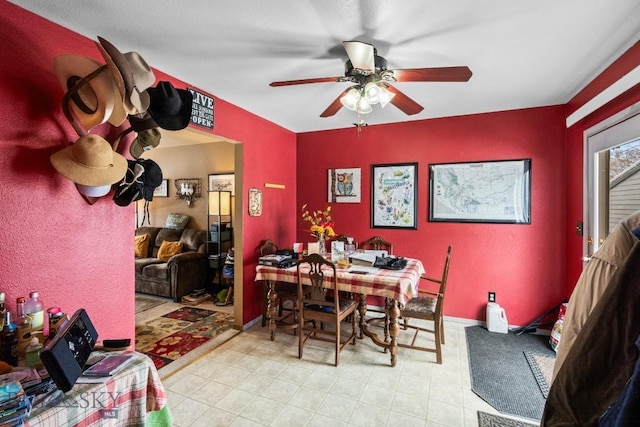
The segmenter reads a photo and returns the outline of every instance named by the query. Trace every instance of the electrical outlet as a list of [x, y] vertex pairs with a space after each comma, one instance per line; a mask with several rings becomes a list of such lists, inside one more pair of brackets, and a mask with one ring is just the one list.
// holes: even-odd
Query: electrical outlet
[[495, 302], [496, 300], [496, 296], [495, 292], [488, 292], [488, 301], [491, 302]]

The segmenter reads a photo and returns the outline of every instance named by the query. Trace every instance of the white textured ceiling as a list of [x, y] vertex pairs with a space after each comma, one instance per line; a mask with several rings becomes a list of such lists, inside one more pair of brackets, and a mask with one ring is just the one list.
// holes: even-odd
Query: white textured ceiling
[[319, 118], [320, 114], [350, 83], [323, 83], [273, 88], [268, 85], [274, 81], [343, 75], [346, 56], [341, 41], [358, 40], [373, 44], [388, 61], [390, 69], [468, 65], [474, 74], [467, 83], [433, 83], [415, 82], [395, 83], [396, 87], [425, 108], [420, 114], [407, 116], [391, 104], [382, 110], [378, 104], [365, 119], [370, 125], [559, 104], [565, 103], [617, 57], [640, 38], [640, 0], [394, 0], [184, 0], [129, 0], [125, 2], [101, 0], [11, 0], [15, 4], [90, 38], [104, 37], [123, 52], [136, 51], [152, 66], [209, 93], [295, 132], [349, 127], [356, 119], [356, 114], [343, 108], [332, 118]]

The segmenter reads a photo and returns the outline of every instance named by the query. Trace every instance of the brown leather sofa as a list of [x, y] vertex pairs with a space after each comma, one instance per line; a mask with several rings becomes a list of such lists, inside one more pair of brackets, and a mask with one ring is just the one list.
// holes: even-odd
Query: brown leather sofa
[[[135, 257], [135, 288], [137, 292], [172, 298], [176, 302], [180, 301], [184, 295], [188, 295], [192, 290], [204, 288], [209, 283], [209, 267], [206, 246], [207, 235], [205, 230], [186, 229], [178, 230], [160, 227], [152, 227], [144, 226], [136, 229], [135, 236], [147, 234], [149, 243], [147, 257]], [[178, 241], [182, 242], [182, 252], [172, 256], [168, 261], [164, 262], [157, 258], [158, 251], [163, 241], [174, 242]]]

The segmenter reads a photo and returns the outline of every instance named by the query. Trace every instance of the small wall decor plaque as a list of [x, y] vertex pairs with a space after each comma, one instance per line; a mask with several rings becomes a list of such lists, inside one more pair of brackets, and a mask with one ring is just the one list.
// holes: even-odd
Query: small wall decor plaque
[[259, 189], [253, 188], [249, 188], [249, 216], [260, 216], [262, 213], [262, 193]]

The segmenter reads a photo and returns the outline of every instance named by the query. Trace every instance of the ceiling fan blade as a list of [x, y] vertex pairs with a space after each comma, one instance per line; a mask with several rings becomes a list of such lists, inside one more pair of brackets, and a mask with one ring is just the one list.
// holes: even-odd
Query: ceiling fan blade
[[406, 114], [409, 115], [413, 115], [421, 112], [424, 108], [416, 102], [400, 91], [394, 87], [390, 85], [385, 85], [387, 89], [396, 95], [389, 101], [394, 105]]
[[370, 44], [358, 41], [344, 41], [343, 45], [354, 69], [363, 70], [374, 72], [375, 71], [374, 50], [374, 46]]
[[343, 106], [340, 100], [346, 93], [349, 89], [346, 89], [321, 113], [320, 117], [329, 117], [335, 115]]
[[273, 87], [287, 86], [292, 85], [308, 84], [313, 83], [336, 82], [340, 81], [341, 77], [325, 77], [321, 78], [317, 78], [303, 79], [283, 81], [278, 81], [268, 84]]
[[466, 66], [456, 66], [452, 67], [419, 68], [409, 69], [395, 69], [393, 70], [396, 81], [401, 82], [466, 82], [471, 78], [472, 74], [471, 70]]

